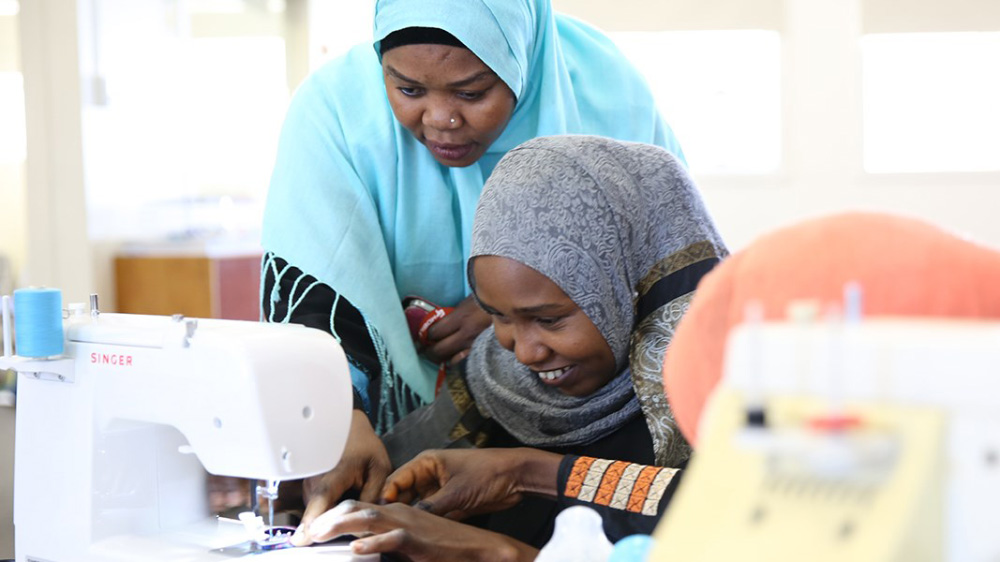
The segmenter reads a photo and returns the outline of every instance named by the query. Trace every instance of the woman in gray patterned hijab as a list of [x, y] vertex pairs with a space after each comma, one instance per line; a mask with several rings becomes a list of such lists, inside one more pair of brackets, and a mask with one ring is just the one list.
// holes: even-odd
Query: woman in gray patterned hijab
[[[506, 153], [488, 179], [476, 210], [468, 274], [479, 305], [492, 315], [493, 325], [478, 337], [463, 364], [450, 369], [436, 400], [408, 415], [382, 438], [395, 468], [381, 492], [387, 508], [360, 505], [349, 508], [379, 510], [390, 528], [399, 527], [418, 537], [437, 524], [423, 510], [455, 518], [488, 513], [486, 528], [518, 540], [506, 544], [541, 546], [549, 540], [556, 511], [573, 504], [601, 509], [608, 537], [650, 532], [668, 503], [691, 450], [674, 422], [663, 388], [663, 355], [700, 279], [728, 253], [687, 171], [670, 153], [658, 147], [589, 136], [558, 136], [533, 139]], [[450, 543], [489, 550], [505, 540], [467, 527], [448, 527]], [[419, 500], [416, 511], [399, 505]]]
[[[494, 420], [521, 443], [540, 448], [586, 445], [610, 435], [642, 412], [651, 435], [657, 465], [678, 467], [690, 452], [671, 415], [662, 386], [663, 354], [700, 278], [728, 253], [696, 189], [681, 163], [659, 147], [590, 136], [559, 136], [534, 139], [510, 151], [497, 166], [484, 188], [475, 217], [469, 279], [481, 303], [494, 317], [494, 326], [477, 338], [466, 365], [466, 382], [479, 412]], [[608, 344], [608, 373], [599, 376], [546, 348], [545, 335], [561, 328], [538, 324], [557, 320], [530, 311], [525, 322], [491, 308], [480, 290], [496, 269], [477, 266], [495, 257], [508, 258], [549, 279], [577, 306]], [[582, 377], [598, 377], [580, 388]], [[527, 346], [544, 350], [532, 355]], [[519, 287], [507, 285], [506, 292]]]
[[[691, 452], [671, 414], [663, 388], [662, 368], [664, 352], [701, 278], [728, 253], [687, 171], [670, 153], [658, 147], [591, 136], [553, 136], [530, 140], [505, 154], [486, 183], [475, 216], [468, 278], [481, 304], [494, 316], [494, 325], [479, 335], [463, 368], [452, 368], [437, 399], [407, 416], [382, 438], [394, 467], [399, 467], [423, 450], [510, 445], [518, 443], [536, 448], [582, 454], [591, 443], [614, 441], [613, 435], [642, 414], [649, 431], [654, 451], [634, 458], [648, 458], [660, 466], [681, 466]], [[573, 358], [526, 358], [510, 340], [517, 321], [498, 312], [495, 296], [484, 300], [484, 275], [492, 272], [479, 266], [503, 257], [555, 286], [570, 308], [576, 309], [597, 336], [589, 344], [599, 356], [606, 349], [607, 369], [576, 368]], [[551, 323], [551, 313], [526, 315], [533, 324]], [[501, 287], [500, 293], [511, 293], [529, 286], [516, 281]], [[578, 324], [569, 329], [554, 325], [556, 332], [575, 331]], [[579, 378], [594, 378], [581, 387]]]

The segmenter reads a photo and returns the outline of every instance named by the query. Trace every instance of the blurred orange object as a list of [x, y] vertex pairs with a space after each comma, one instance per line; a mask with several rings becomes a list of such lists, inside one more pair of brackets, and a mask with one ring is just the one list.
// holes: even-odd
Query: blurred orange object
[[693, 446], [697, 444], [698, 421], [705, 402], [721, 377], [726, 338], [730, 329], [743, 320], [746, 305], [755, 301], [761, 304], [764, 320], [784, 319], [787, 306], [797, 300], [814, 300], [822, 305], [841, 302], [846, 282], [857, 282], [862, 290], [864, 316], [913, 316], [978, 318], [1000, 318], [1000, 252], [955, 235], [922, 220], [883, 213], [851, 212], [810, 220], [766, 234], [723, 262], [702, 280], [689, 309], [679, 325], [663, 364], [665, 389], [679, 427]]

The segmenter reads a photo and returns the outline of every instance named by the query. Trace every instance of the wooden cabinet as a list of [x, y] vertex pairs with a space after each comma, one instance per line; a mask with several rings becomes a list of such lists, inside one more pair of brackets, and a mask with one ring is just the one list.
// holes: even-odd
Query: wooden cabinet
[[189, 317], [259, 320], [259, 289], [261, 254], [248, 254], [220, 256], [190, 255], [120, 255], [115, 258], [115, 279], [117, 298], [116, 312], [161, 315], [182, 314]]

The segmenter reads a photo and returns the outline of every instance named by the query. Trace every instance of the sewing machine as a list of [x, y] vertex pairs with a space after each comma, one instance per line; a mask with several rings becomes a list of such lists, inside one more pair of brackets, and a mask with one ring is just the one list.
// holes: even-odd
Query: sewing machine
[[1000, 561], [1000, 420], [1000, 323], [919, 319], [885, 318], [852, 321], [804, 320], [781, 323], [748, 323], [735, 330], [728, 344], [723, 379], [702, 414], [697, 450], [656, 533], [650, 560], [887, 561]]
[[328, 471], [339, 461], [348, 435], [352, 406], [352, 393], [345, 354], [329, 334], [302, 326], [236, 321], [99, 313], [94, 296], [90, 306], [76, 303], [63, 312], [64, 350], [61, 355], [42, 358], [11, 355], [8, 297], [4, 297], [4, 352], [0, 368], [18, 371], [16, 418], [14, 514], [16, 562], [43, 562], [126, 560], [226, 560], [259, 553], [239, 522], [209, 516], [205, 473], [267, 481], [274, 492], [279, 481], [305, 478]]

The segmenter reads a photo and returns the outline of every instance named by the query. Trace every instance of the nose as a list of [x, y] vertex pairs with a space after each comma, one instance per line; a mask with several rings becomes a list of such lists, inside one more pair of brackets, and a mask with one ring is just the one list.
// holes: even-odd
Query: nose
[[456, 128], [461, 125], [461, 117], [451, 104], [444, 102], [437, 102], [431, 101], [426, 108], [423, 115], [423, 125], [440, 130], [447, 130]]
[[532, 329], [520, 329], [516, 328], [512, 330], [509, 340], [509, 346], [505, 345], [509, 350], [513, 351], [518, 362], [529, 367], [542, 364], [548, 357], [550, 350]]

